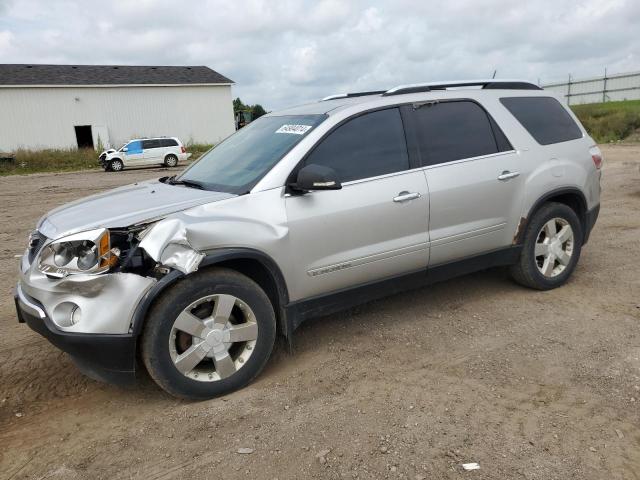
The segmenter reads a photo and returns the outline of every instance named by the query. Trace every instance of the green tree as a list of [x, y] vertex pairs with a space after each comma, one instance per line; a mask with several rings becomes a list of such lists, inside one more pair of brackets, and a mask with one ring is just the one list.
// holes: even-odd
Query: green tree
[[247, 109], [247, 106], [243, 103], [239, 97], [233, 100], [233, 106], [234, 112], [236, 112]]
[[256, 119], [263, 115], [267, 113], [264, 109], [260, 104], [256, 104], [251, 107], [251, 108], [253, 119]]

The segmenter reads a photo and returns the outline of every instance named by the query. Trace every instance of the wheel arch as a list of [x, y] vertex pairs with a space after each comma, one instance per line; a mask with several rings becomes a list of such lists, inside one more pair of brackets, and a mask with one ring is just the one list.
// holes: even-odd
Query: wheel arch
[[514, 238], [514, 244], [518, 244], [522, 243], [525, 233], [534, 214], [546, 203], [555, 202], [567, 205], [575, 212], [579, 219], [583, 232], [583, 244], [587, 236], [587, 203], [585, 195], [578, 188], [572, 187], [562, 187], [564, 188], [555, 189], [546, 193], [538, 199], [521, 219], [518, 230]]
[[[273, 305], [277, 323], [278, 332], [288, 338], [293, 333], [287, 321], [285, 307], [289, 301], [288, 290], [282, 273], [274, 260], [266, 254], [257, 250], [246, 248], [230, 248], [208, 252], [199, 265], [198, 272], [213, 267], [222, 267], [234, 270], [252, 279], [264, 290]], [[132, 320], [132, 329], [134, 334], [140, 335], [148, 312], [155, 301], [164, 291], [179, 280], [188, 276], [176, 270], [172, 271], [155, 284], [139, 303]]]

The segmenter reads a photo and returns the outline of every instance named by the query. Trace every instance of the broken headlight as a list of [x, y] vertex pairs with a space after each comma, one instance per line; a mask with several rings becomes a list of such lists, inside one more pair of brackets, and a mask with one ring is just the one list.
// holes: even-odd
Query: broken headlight
[[47, 275], [61, 278], [71, 274], [94, 274], [103, 273], [117, 263], [120, 252], [117, 248], [111, 248], [109, 229], [101, 228], [64, 237], [51, 243], [43, 248], [39, 256], [38, 267], [41, 272]]

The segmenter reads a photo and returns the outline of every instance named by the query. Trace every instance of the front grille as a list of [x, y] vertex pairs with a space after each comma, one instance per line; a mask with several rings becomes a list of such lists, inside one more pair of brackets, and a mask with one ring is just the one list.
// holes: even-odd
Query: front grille
[[45, 242], [47, 237], [40, 233], [39, 231], [35, 230], [29, 235], [28, 256], [29, 263], [32, 263], [35, 257]]

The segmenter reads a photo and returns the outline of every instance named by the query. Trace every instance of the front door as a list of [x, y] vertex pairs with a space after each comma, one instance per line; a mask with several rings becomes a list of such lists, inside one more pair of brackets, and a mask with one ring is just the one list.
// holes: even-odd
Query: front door
[[430, 267], [510, 246], [517, 229], [524, 196], [523, 179], [527, 177], [522, 160], [489, 114], [478, 104], [469, 100], [456, 100], [414, 106], [412, 120], [430, 192]]
[[361, 115], [341, 125], [321, 141], [305, 160], [303, 164], [317, 164], [334, 168], [343, 186], [342, 190], [318, 191], [302, 195], [290, 195], [285, 199], [290, 238], [292, 277], [290, 292], [292, 301], [323, 294], [426, 268], [428, 257], [428, 225], [429, 198], [424, 173], [419, 169], [411, 170], [400, 112], [396, 107]]
[[128, 143], [126, 147], [127, 149], [124, 156], [124, 163], [128, 166], [132, 166], [139, 165], [143, 163], [143, 154], [142, 141], [137, 140]]

